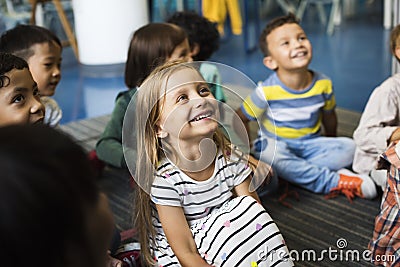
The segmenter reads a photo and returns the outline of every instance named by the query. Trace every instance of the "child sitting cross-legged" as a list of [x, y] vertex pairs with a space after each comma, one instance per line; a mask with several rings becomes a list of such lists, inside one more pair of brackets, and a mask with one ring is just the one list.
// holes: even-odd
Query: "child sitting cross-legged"
[[[355, 149], [354, 141], [346, 137], [336, 137], [337, 122], [335, 97], [331, 80], [323, 74], [308, 68], [312, 58], [312, 46], [306, 34], [295, 17], [291, 14], [286, 16], [278, 17], [267, 24], [260, 37], [260, 47], [264, 55], [263, 62], [266, 67], [274, 71], [266, 80], [260, 83], [250, 96], [246, 98], [241, 107], [237, 112], [245, 125], [254, 120], [259, 120], [261, 127], [258, 138], [253, 142], [253, 154], [261, 160], [271, 164], [278, 176], [313, 192], [327, 194], [334, 196], [341, 193], [345, 194], [350, 200], [356, 196], [371, 199], [377, 195], [375, 185], [369, 176], [356, 174], [344, 167], [351, 166]], [[320, 133], [323, 125], [325, 137]]]

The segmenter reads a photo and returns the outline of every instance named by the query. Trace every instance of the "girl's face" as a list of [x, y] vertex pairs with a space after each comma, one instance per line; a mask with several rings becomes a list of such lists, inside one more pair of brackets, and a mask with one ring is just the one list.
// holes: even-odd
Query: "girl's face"
[[42, 96], [50, 96], [54, 95], [57, 86], [61, 78], [61, 73], [60, 69], [61, 61], [61, 47], [57, 45], [54, 41], [53, 43], [43, 43], [35, 44], [32, 48], [34, 53], [27, 61], [33, 77], [36, 82], [37, 82], [39, 90]]
[[190, 48], [189, 43], [187, 37], [182, 43], [175, 47], [175, 48], [170, 56], [167, 60], [167, 61], [182, 60], [188, 62], [192, 62], [193, 60], [191, 56]]
[[45, 109], [40, 100], [40, 95], [36, 84], [33, 79], [29, 69], [25, 68], [21, 70], [14, 69], [5, 74], [9, 79], [9, 83], [5, 86], [0, 88], [0, 126], [3, 126], [13, 124], [25, 124], [42, 123], [44, 117]]
[[176, 144], [180, 141], [188, 141], [192, 140], [199, 141], [206, 137], [212, 138], [212, 137], [218, 126], [218, 118], [219, 118], [217, 102], [211, 93], [207, 84], [197, 71], [188, 68], [184, 68], [177, 71], [170, 76], [166, 85], [167, 89], [164, 102], [162, 106], [162, 112], [158, 126], [159, 127], [158, 136], [162, 138], [168, 138], [171, 144]]

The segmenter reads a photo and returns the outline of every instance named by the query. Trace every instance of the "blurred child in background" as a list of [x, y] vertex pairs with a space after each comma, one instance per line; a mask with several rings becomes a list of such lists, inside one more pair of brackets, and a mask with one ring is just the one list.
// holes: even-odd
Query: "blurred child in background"
[[[213, 53], [219, 49], [220, 36], [215, 24], [211, 22], [206, 18], [201, 16], [195, 12], [189, 11], [181, 11], [173, 14], [166, 22], [175, 24], [183, 28], [188, 35], [191, 55], [194, 61], [205, 61], [209, 60]], [[211, 91], [216, 99], [222, 102], [226, 102], [226, 98], [220, 84], [221, 84], [221, 78], [217, 68], [213, 64], [202, 63], [200, 67], [200, 71], [205, 80], [211, 83]]]
[[189, 42], [186, 34], [183, 29], [175, 25], [166, 23], [151, 23], [142, 27], [135, 32], [131, 40], [125, 67], [125, 83], [129, 90], [119, 93], [110, 120], [96, 145], [96, 149], [97, 157], [109, 165], [119, 168], [127, 168], [123, 152], [122, 141], [122, 133], [123, 121], [125, 114], [127, 108], [133, 95], [136, 93], [137, 89], [154, 68], [170, 60], [183, 59], [191, 62]]

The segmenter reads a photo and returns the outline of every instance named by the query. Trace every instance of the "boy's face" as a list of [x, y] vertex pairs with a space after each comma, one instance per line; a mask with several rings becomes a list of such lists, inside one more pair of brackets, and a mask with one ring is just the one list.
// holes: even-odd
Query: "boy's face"
[[271, 33], [266, 37], [268, 46], [269, 56], [264, 58], [264, 65], [273, 70], [296, 70], [304, 68], [307, 68], [312, 58], [312, 46], [303, 29], [297, 23], [291, 23], [289, 24], [285, 24], [271, 31]]
[[60, 67], [62, 58], [61, 57], [61, 48], [57, 43], [51, 42], [53, 43], [42, 43], [33, 45], [32, 49], [34, 53], [27, 61], [31, 72], [34, 79], [37, 83], [41, 96], [50, 96], [54, 95], [56, 87], [59, 82], [61, 78], [61, 74]]
[[44, 117], [45, 109], [40, 100], [40, 94], [30, 72], [27, 68], [21, 69], [23, 70], [14, 69], [5, 74], [9, 79], [9, 83], [6, 82], [7, 86], [1, 87], [0, 90], [0, 126], [3, 126], [11, 124], [25, 124], [42, 123]]

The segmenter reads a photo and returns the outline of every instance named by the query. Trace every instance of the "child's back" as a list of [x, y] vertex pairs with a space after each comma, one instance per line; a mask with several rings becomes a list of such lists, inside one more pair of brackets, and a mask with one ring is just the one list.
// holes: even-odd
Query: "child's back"
[[0, 237], [2, 266], [25, 266], [38, 267], [46, 265], [63, 267], [72, 266], [81, 267], [85, 266], [98, 267], [106, 267], [107, 255], [107, 247], [111, 239], [113, 221], [106, 197], [100, 193], [92, 171], [85, 154], [81, 147], [59, 131], [55, 130], [43, 125], [9, 125], [0, 129], [0, 167], [2, 171], [0, 182], [0, 192], [3, 202], [0, 206], [0, 216], [3, 220], [0, 224]]
[[42, 101], [46, 108], [45, 123], [54, 126], [58, 125], [62, 117], [62, 112], [55, 100], [50, 97], [54, 95], [57, 86], [61, 78], [61, 72], [60, 68], [62, 57], [62, 46], [59, 38], [46, 28], [33, 25], [19, 25], [14, 28], [4, 32], [0, 38], [0, 51], [14, 54], [26, 60], [28, 63], [32, 75], [38, 86]]

